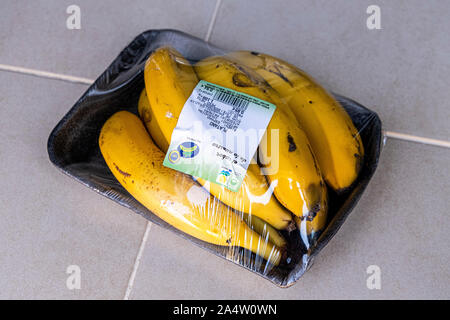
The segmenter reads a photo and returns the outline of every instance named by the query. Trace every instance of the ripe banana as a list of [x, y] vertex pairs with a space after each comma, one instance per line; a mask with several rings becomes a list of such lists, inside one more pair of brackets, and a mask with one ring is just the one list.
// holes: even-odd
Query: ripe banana
[[281, 251], [270, 242], [266, 242], [261, 236], [248, 227], [238, 214], [218, 201], [199, 186], [188, 176], [163, 166], [164, 155], [151, 140], [144, 126], [138, 117], [127, 111], [120, 111], [107, 120], [100, 132], [99, 143], [101, 152], [109, 168], [120, 183], [132, 196], [155, 214], [176, 228], [192, 236], [215, 245], [245, 248], [259, 255], [274, 265], [278, 265], [281, 258]]
[[[173, 49], [164, 47], [156, 50], [148, 59], [144, 73], [146, 90], [148, 95], [149, 104], [142, 95], [139, 104], [139, 112], [143, 118], [152, 137], [163, 152], [167, 151], [171, 138], [172, 132], [176, 125], [180, 113], [184, 105], [198, 81], [195, 71], [181, 55]], [[204, 186], [211, 194], [224, 203], [237, 210], [259, 217], [278, 229], [288, 228], [292, 222], [292, 218], [289, 212], [282, 207], [272, 195], [272, 190], [268, 185], [258, 166], [250, 165], [239, 192], [233, 192], [215, 183], [209, 183], [202, 179], [198, 179], [199, 183]]]
[[145, 125], [148, 129], [154, 142], [159, 146], [165, 144], [165, 139], [160, 128], [158, 123], [153, 115], [148, 99], [146, 89], [142, 89], [144, 90], [141, 92], [138, 104], [138, 112], [142, 121], [143, 121]]
[[[269, 86], [260, 76], [244, 66], [223, 57], [209, 57], [197, 63], [194, 67], [199, 78], [255, 97], [275, 104], [277, 108], [266, 130], [266, 137], [260, 144], [260, 154], [265, 170], [266, 176], [273, 187], [276, 198], [288, 209], [297, 216], [313, 219], [319, 211], [326, 215], [327, 192], [306, 135], [296, 121], [295, 117], [279, 96], [277, 92]], [[269, 163], [272, 168], [268, 168]], [[279, 150], [275, 149], [278, 145]]]
[[332, 188], [339, 192], [349, 187], [356, 179], [361, 168], [364, 150], [361, 138], [351, 119], [343, 107], [323, 88], [311, 77], [303, 71], [292, 65], [280, 59], [265, 54], [246, 51], [239, 51], [226, 55], [231, 59], [250, 67], [267, 81], [269, 85], [279, 92], [281, 96], [285, 97], [291, 109], [308, 136], [325, 180]]
[[243, 218], [247, 225], [251, 227], [255, 231], [259, 234], [267, 241], [269, 241], [275, 245], [279, 248], [285, 248], [287, 244], [286, 240], [284, 238], [274, 227], [267, 223], [263, 220], [253, 215], [243, 213]]
[[[314, 217], [301, 217], [295, 216], [294, 220], [304, 244], [306, 245], [308, 250], [314, 243], [317, 239], [318, 232], [322, 232], [326, 224], [327, 216], [327, 210], [319, 210]], [[327, 205], [324, 206], [327, 207]]]
[[178, 117], [186, 101], [199, 81], [190, 63], [178, 52], [174, 49], [169, 47], [163, 47], [154, 51], [147, 60], [144, 71], [145, 86], [151, 108], [142, 108], [149, 111], [150, 119], [150, 123], [154, 121], [153, 129], [159, 127], [162, 133], [155, 136], [155, 142], [163, 152], [168, 149], [172, 132], [178, 121]]

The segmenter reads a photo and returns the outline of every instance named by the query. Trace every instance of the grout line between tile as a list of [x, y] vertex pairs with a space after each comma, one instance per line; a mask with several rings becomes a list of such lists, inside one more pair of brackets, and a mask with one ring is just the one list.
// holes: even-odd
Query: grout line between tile
[[[20, 73], [29, 75], [33, 75], [39, 77], [47, 78], [59, 80], [75, 83], [90, 85], [94, 82], [94, 80], [86, 78], [67, 75], [39, 70], [20, 67], [2, 64], [0, 64], [0, 71], [6, 71]], [[423, 137], [391, 131], [384, 131], [384, 135], [388, 138], [430, 145], [441, 147], [450, 148], [450, 141], [441, 140]], [[208, 41], [212, 31], [218, 11], [220, 6], [221, 0], [217, 0], [215, 9], [213, 13], [207, 34], [205, 37], [205, 41]]]
[[132, 291], [134, 284], [135, 279], [139, 266], [148, 238], [152, 223], [149, 221], [147, 221], [146, 229], [142, 238], [140, 246], [133, 266], [133, 269], [128, 282], [126, 291], [123, 300], [128, 300]]
[[428, 138], [417, 136], [406, 134], [390, 131], [386, 131], [385, 130], [384, 135], [389, 138], [407, 141], [431, 145], [440, 147], [449, 148], [450, 148], [450, 141], [446, 141], [442, 140]]
[[209, 42], [210, 37], [212, 33], [212, 31], [215, 25], [216, 20], [219, 10], [221, 4], [221, 0], [216, 0], [216, 4], [213, 12], [211, 18], [206, 35], [205, 36], [204, 41]]
[[42, 77], [47, 78], [60, 80], [75, 83], [91, 85], [94, 81], [94, 80], [81, 77], [78, 77], [67, 75], [55, 73], [39, 70], [20, 67], [8, 65], [0, 64], [0, 70], [13, 72], [25, 74], [30, 75], [34, 75], [38, 77]]

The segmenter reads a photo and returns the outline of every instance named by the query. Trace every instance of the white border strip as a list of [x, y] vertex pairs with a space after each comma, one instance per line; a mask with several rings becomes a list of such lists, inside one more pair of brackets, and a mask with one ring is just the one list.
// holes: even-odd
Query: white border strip
[[214, 28], [216, 20], [219, 10], [221, 4], [221, 0], [217, 0], [216, 3], [208, 28], [204, 41], [209, 42], [210, 37], [212, 33], [213, 28]]
[[44, 71], [40, 70], [26, 68], [8, 65], [0, 64], [0, 70], [20, 73], [24, 74], [33, 75], [40, 77], [61, 80], [76, 83], [91, 85], [95, 80], [85, 78], [72, 76]]
[[384, 134], [386, 137], [396, 139], [413, 142], [431, 145], [448, 148], [450, 148], [450, 141], [447, 141], [434, 139], [422, 137], [406, 134], [390, 131], [385, 131]]
[[139, 267], [140, 261], [142, 257], [146, 244], [148, 238], [152, 223], [148, 220], [146, 227], [137, 255], [134, 263], [132, 272], [130, 276], [125, 294], [123, 300], [128, 300], [129, 298], [134, 285], [135, 278]]

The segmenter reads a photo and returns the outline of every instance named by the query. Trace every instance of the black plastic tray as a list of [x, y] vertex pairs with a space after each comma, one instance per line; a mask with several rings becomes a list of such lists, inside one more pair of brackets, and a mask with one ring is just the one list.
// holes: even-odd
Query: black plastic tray
[[[159, 225], [169, 229], [217, 255], [225, 257], [226, 251], [185, 234], [169, 225], [139, 203], [117, 182], [104, 161], [98, 146], [98, 137], [102, 126], [109, 117], [119, 110], [127, 110], [137, 114], [137, 104], [140, 92], [144, 87], [143, 69], [146, 59], [152, 51], [163, 45], [170, 45], [179, 51], [192, 62], [213, 55], [226, 54], [226, 52], [199, 39], [175, 30], [149, 30], [136, 37], [119, 55], [105, 71], [89, 88], [57, 125], [51, 133], [48, 140], [48, 151], [51, 162], [63, 172], [79, 181], [88, 187], [132, 210]], [[299, 250], [298, 256], [292, 260], [289, 266], [276, 268], [267, 274], [255, 271], [265, 278], [282, 287], [292, 285], [311, 265], [315, 256], [328, 242], [338, 230], [357, 203], [370, 180], [377, 166], [382, 142], [381, 122], [376, 113], [345, 97], [334, 95], [349, 113], [361, 135], [365, 149], [364, 164], [358, 179], [346, 193], [338, 195], [331, 193], [329, 216], [327, 225], [317, 242], [307, 255]]]

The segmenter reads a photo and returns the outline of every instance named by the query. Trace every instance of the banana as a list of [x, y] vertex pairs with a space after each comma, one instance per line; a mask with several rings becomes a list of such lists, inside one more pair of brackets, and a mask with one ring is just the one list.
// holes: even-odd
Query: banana
[[265, 241], [269, 241], [275, 245], [279, 248], [285, 248], [287, 245], [287, 243], [283, 236], [272, 226], [261, 219], [255, 216], [244, 213], [243, 216], [244, 221], [255, 231], [262, 236]]
[[148, 129], [154, 142], [158, 145], [164, 145], [165, 141], [162, 131], [159, 125], [154, 116], [149, 103], [147, 94], [146, 89], [142, 90], [138, 103], [138, 112], [141, 118], [145, 125]]
[[356, 179], [361, 168], [364, 154], [364, 148], [360, 136], [351, 119], [343, 107], [323, 88], [310, 76], [296, 67], [280, 59], [265, 54], [246, 51], [239, 51], [226, 55], [233, 60], [246, 65], [263, 77], [280, 95], [286, 98], [289, 106], [306, 133], [316, 156], [325, 181], [336, 191], [341, 192], [350, 186]]
[[152, 141], [140, 119], [132, 113], [125, 111], [120, 111], [107, 120], [100, 132], [99, 141], [100, 150], [108, 166], [121, 185], [138, 201], [162, 219], [183, 232], [206, 242], [221, 246], [232, 247], [242, 247], [255, 253], [274, 265], [278, 265], [281, 258], [281, 251], [270, 242], [265, 241], [262, 237], [245, 224], [239, 215], [207, 193], [204, 189], [196, 184], [189, 176], [163, 166], [164, 155]]
[[191, 65], [181, 54], [171, 47], [163, 47], [154, 51], [147, 60], [144, 71], [145, 86], [151, 108], [143, 108], [143, 110], [148, 110], [150, 120], [154, 122], [153, 128], [159, 127], [162, 133], [154, 137], [156, 143], [161, 150], [167, 150], [169, 146], [172, 132], [178, 121], [178, 117], [186, 101], [199, 81]]
[[273, 196], [273, 190], [268, 184], [258, 165], [252, 163], [248, 168], [246, 176], [238, 192], [233, 192], [218, 184], [208, 182], [203, 179], [197, 178], [197, 181], [219, 200], [233, 208], [260, 218], [279, 230], [293, 228], [290, 224], [292, 220], [290, 213], [281, 206]]
[[[149, 102], [145, 101], [143, 92], [139, 104], [139, 112], [155, 142], [163, 152], [167, 151], [171, 138], [172, 132], [176, 125], [180, 113], [184, 105], [198, 81], [195, 71], [181, 55], [173, 49], [164, 47], [155, 51], [148, 59], [144, 72], [146, 90]], [[204, 186], [209, 192], [222, 202], [235, 209], [259, 217], [278, 229], [285, 229], [290, 227], [292, 223], [292, 218], [290, 213], [280, 205], [272, 195], [272, 190], [265, 179], [260, 173], [260, 168], [256, 165], [250, 165], [239, 192], [233, 192], [220, 185], [208, 182], [202, 179], [198, 179], [199, 183]]]
[[294, 220], [298, 230], [299, 230], [300, 236], [307, 248], [308, 249], [313, 245], [318, 238], [319, 232], [322, 232], [326, 224], [327, 214], [326, 210], [319, 210], [314, 216], [306, 217], [301, 217], [295, 216]]
[[297, 216], [313, 218], [320, 212], [326, 214], [327, 208], [327, 191], [307, 138], [305, 134], [298, 124], [292, 112], [274, 89], [269, 86], [260, 76], [244, 66], [223, 57], [209, 57], [198, 62], [194, 67], [199, 78], [255, 97], [275, 104], [277, 107], [267, 128], [265, 136], [259, 146], [260, 152], [266, 175], [273, 188], [276, 198], [288, 209]]

